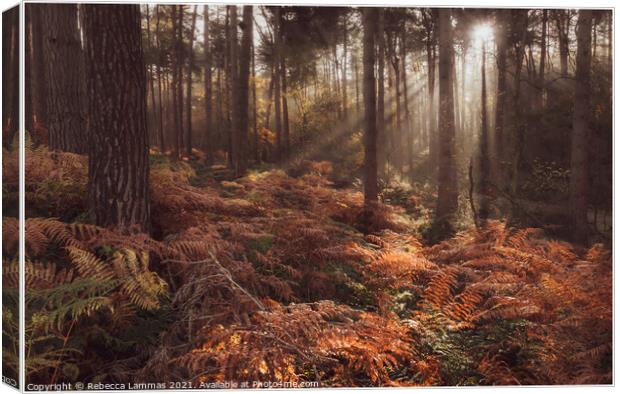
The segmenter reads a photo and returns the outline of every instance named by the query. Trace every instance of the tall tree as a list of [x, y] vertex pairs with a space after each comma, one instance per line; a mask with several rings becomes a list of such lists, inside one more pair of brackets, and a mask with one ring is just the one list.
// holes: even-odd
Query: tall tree
[[239, 62], [238, 44], [237, 39], [238, 34], [237, 29], [237, 6], [228, 6], [230, 19], [229, 30], [229, 41], [230, 49], [229, 64], [231, 84], [231, 130], [230, 159], [230, 163], [236, 175], [238, 175], [237, 170], [241, 155], [240, 150], [240, 140], [241, 118], [240, 97], [241, 93], [240, 89]]
[[191, 158], [193, 149], [192, 142], [192, 73], [194, 66], [194, 48], [193, 50], [196, 25], [197, 13], [197, 7], [195, 4], [193, 11], [190, 31], [188, 53], [188, 60], [186, 78], [187, 89], [186, 90], [186, 109], [185, 113], [186, 117], [186, 155]]
[[481, 73], [481, 111], [480, 115], [481, 126], [479, 140], [479, 175], [478, 190], [480, 197], [480, 206], [478, 212], [479, 218], [483, 224], [488, 218], [490, 212], [489, 201], [489, 189], [490, 165], [488, 143], [489, 138], [488, 127], [487, 95], [486, 78], [486, 43], [483, 41], [482, 48]]
[[45, 36], [43, 50], [46, 63], [47, 99], [47, 114], [50, 148], [79, 153], [86, 153], [88, 136], [85, 135], [86, 125], [83, 103], [84, 97], [84, 80], [82, 76], [84, 64], [78, 24], [77, 4], [40, 4], [43, 8], [42, 29]]
[[2, 13], [3, 23], [2, 48], [3, 53], [2, 62], [3, 74], [2, 72], [3, 85], [2, 124], [3, 146], [10, 147], [19, 130], [19, 102], [20, 92], [19, 75], [20, 65], [19, 46], [20, 30], [19, 7], [16, 6]]
[[183, 32], [184, 16], [184, 5], [177, 5], [177, 27], [175, 41], [175, 55], [174, 60], [177, 64], [176, 65], [177, 76], [176, 80], [177, 90], [176, 88], [177, 102], [177, 135], [178, 155], [181, 155], [181, 150], [184, 144], [184, 123], [183, 116], [184, 108], [183, 81], [183, 66], [185, 61], [184, 56]]
[[591, 56], [592, 22], [593, 15], [591, 10], [580, 10], [577, 29], [577, 47], [573, 125], [571, 144], [571, 167], [570, 190], [570, 203], [574, 241], [585, 244], [588, 239], [587, 211], [588, 207], [588, 147], [590, 140], [591, 104]]
[[32, 106], [33, 128], [32, 132], [36, 135], [36, 142], [48, 142], [48, 135], [37, 135], [39, 131], [47, 130], [47, 85], [46, 76], [47, 78], [45, 54], [43, 49], [44, 45], [44, 38], [42, 14], [42, 7], [37, 5], [29, 4], [25, 6], [28, 11], [26, 16], [30, 16], [31, 28], [31, 41], [32, 47], [31, 56], [29, 59], [32, 69], [30, 85], [32, 90]]
[[237, 95], [238, 101], [238, 114], [239, 120], [238, 127], [235, 131], [236, 158], [234, 156], [234, 171], [236, 176], [242, 176], [247, 167], [247, 156], [249, 152], [248, 145], [248, 140], [249, 118], [248, 114], [249, 104], [249, 82], [251, 55], [251, 49], [253, 38], [253, 6], [244, 6], [243, 10], [242, 29], [242, 36], [240, 49], [239, 64], [238, 91]]
[[204, 81], [205, 103], [205, 111], [206, 117], [205, 134], [204, 138], [205, 146], [206, 160], [207, 164], [213, 164], [213, 148], [212, 133], [213, 123], [212, 96], [212, 56], [210, 38], [209, 5], [204, 5], [203, 12], [203, 17], [204, 57]]
[[439, 228], [445, 228], [450, 225], [450, 221], [458, 208], [458, 194], [455, 147], [454, 94], [453, 90], [452, 71], [453, 64], [452, 59], [453, 44], [451, 14], [451, 10], [446, 8], [438, 9], [439, 45], [439, 126], [438, 133], [439, 141], [438, 196], [435, 221]]
[[434, 106], [435, 100], [436, 43], [437, 11], [432, 9], [427, 9], [422, 12], [424, 26], [426, 35], [425, 40], [426, 46], [427, 66], [428, 70], [427, 77], [428, 107], [428, 125], [427, 130], [429, 137], [429, 159], [431, 174], [435, 174], [438, 162], [438, 145], [437, 118]]
[[155, 42], [158, 55], [157, 77], [158, 79], [158, 126], [160, 147], [160, 151], [164, 152], [166, 147], [164, 135], [163, 114], [162, 88], [163, 80], [162, 76], [163, 74], [163, 54], [161, 50], [160, 29], [160, 22], [161, 16], [160, 5], [158, 4], [155, 9], [156, 18]]
[[280, 59], [281, 53], [281, 7], [277, 5], [274, 9], [274, 60], [272, 77], [274, 82], [274, 109], [275, 121], [276, 143], [276, 156], [278, 160], [281, 158], [283, 146], [281, 107], [281, 81], [280, 72], [281, 63]]
[[562, 77], [565, 78], [568, 76], [568, 68], [569, 46], [569, 39], [571, 12], [570, 10], [554, 10], [553, 14], [555, 19], [558, 36], [558, 41], [560, 61], [560, 72]]
[[544, 104], [545, 82], [546, 56], [547, 58], [547, 30], [548, 14], [548, 10], [544, 9], [546, 10], [542, 10], [542, 28], [540, 50], [541, 54], [539, 64], [538, 89], [537, 102], [538, 110], [542, 113], [543, 108]]
[[377, 156], [377, 112], [375, 68], [376, 59], [375, 50], [375, 35], [384, 33], [381, 29], [377, 31], [377, 24], [379, 17], [378, 13], [382, 11], [375, 8], [363, 8], [363, 15], [364, 36], [363, 41], [363, 69], [364, 81], [363, 85], [364, 97], [364, 122], [365, 126], [364, 139], [365, 154], [364, 163], [364, 190], [365, 206], [367, 210], [372, 210], [375, 205], [378, 201]]
[[[382, 7], [377, 10], [378, 11], [376, 30], [376, 44], [378, 47], [377, 59], [376, 60], [378, 64], [377, 69], [377, 85], [378, 89], [376, 123], [377, 121], [378, 148], [377, 157], [379, 171], [382, 176], [384, 175], [387, 167], [387, 142], [385, 112], [385, 63], [386, 55], [384, 27], [385, 27], [385, 9]], [[364, 73], [364, 82], [366, 77]]]
[[90, 129], [88, 181], [90, 210], [97, 225], [114, 227], [124, 232], [148, 232], [150, 227], [148, 180], [149, 171], [148, 156], [148, 138], [146, 122], [146, 71], [142, 47], [139, 5], [85, 4], [83, 8], [83, 23], [85, 42], [88, 108]]
[[507, 81], [506, 77], [507, 71], [507, 24], [508, 10], [498, 10], [496, 18], [496, 33], [495, 37], [496, 47], [496, 56], [497, 76], [495, 102], [494, 145], [495, 164], [493, 168], [497, 169], [496, 180], [501, 188], [503, 178], [501, 168], [501, 164], [504, 159], [504, 151], [505, 107], [507, 99]]
[[178, 15], [177, 5], [171, 5], [172, 41], [171, 70], [172, 73], [171, 78], [172, 107], [171, 110], [174, 129], [174, 158], [177, 159], [179, 157], [181, 148], [179, 136], [182, 132], [181, 122], [179, 111], [179, 106], [181, 105], [178, 100], [179, 96], [183, 94], [179, 92], [180, 86], [179, 79], [180, 81], [179, 71], [180, 65], [179, 59], [178, 30], [181, 28], [178, 23], [177, 13]]

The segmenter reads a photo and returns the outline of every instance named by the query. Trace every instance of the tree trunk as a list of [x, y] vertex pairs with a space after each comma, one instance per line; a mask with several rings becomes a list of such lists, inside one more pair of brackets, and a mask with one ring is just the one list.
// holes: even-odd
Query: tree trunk
[[281, 80], [280, 75], [280, 69], [281, 39], [280, 35], [281, 21], [281, 7], [276, 6], [274, 10], [274, 63], [273, 67], [274, 73], [273, 72], [274, 86], [274, 103], [275, 121], [276, 143], [276, 160], [280, 160], [282, 154], [283, 146], [281, 115], [281, 95], [280, 84]]
[[183, 32], [184, 10], [184, 5], [178, 5], [178, 16], [177, 27], [176, 48], [177, 58], [176, 56], [177, 68], [177, 113], [178, 111], [177, 120], [178, 123], [177, 128], [178, 133], [177, 136], [178, 152], [180, 156], [184, 143], [184, 123], [183, 116], [184, 108], [183, 81], [184, 50], [183, 45]]
[[438, 10], [439, 16], [439, 132], [439, 142], [438, 197], [435, 222], [442, 228], [449, 226], [450, 222], [458, 207], [458, 194], [455, 149], [454, 99], [452, 78], [453, 72], [452, 56], [453, 46], [451, 15], [450, 9], [443, 8]]
[[496, 40], [497, 84], [495, 102], [495, 116], [494, 139], [495, 164], [494, 166], [497, 170], [497, 181], [501, 188], [503, 184], [502, 167], [502, 162], [505, 160], [504, 155], [504, 149], [505, 107], [507, 92], [506, 76], [507, 62], [506, 44], [507, 32], [506, 33], [507, 14], [507, 10], [498, 10], [498, 18]]
[[489, 188], [490, 165], [488, 143], [489, 136], [488, 129], [487, 95], [486, 84], [486, 46], [483, 42], [482, 49], [481, 74], [481, 130], [479, 144], [479, 175], [478, 190], [480, 197], [480, 205], [478, 211], [479, 218], [483, 223], [488, 219], [490, 211], [488, 194]]
[[511, 109], [512, 118], [510, 124], [512, 131], [512, 138], [511, 179], [510, 192], [513, 197], [517, 196], [521, 181], [521, 163], [524, 146], [526, 125], [523, 118], [523, 104], [521, 98], [521, 78], [523, 61], [525, 54], [525, 46], [528, 23], [528, 10], [511, 10], [513, 14], [511, 31], [513, 52], [514, 69], [512, 71], [513, 78], [512, 83], [512, 96]]
[[587, 215], [589, 186], [588, 181], [588, 147], [590, 136], [591, 108], [591, 52], [592, 10], [580, 10], [579, 15], [577, 33], [577, 50], [575, 84], [575, 90], [571, 159], [570, 201], [574, 241], [579, 243], [586, 244], [588, 240], [588, 230]]
[[[377, 18], [378, 26], [373, 25], [376, 30], [377, 37], [376, 38], [378, 49], [377, 59], [378, 65], [377, 69], [378, 77], [377, 83], [378, 87], [376, 113], [378, 148], [377, 156], [379, 172], [380, 176], [385, 176], [387, 165], [387, 139], [385, 123], [385, 60], [386, 56], [385, 51], [385, 39], [384, 28], [385, 8], [379, 8]], [[364, 73], [364, 82], [366, 77]], [[364, 86], [364, 93], [366, 88]]]
[[148, 138], [146, 122], [146, 71], [141, 41], [140, 10], [139, 5], [109, 5], [85, 4], [83, 10], [88, 96], [90, 137], [89, 150], [89, 199], [91, 212], [96, 225], [114, 227], [123, 232], [148, 232], [150, 228], [148, 178]]
[[240, 86], [238, 52], [237, 31], [237, 6], [228, 6], [230, 18], [229, 29], [229, 39], [230, 51], [229, 64], [231, 83], [231, 135], [230, 164], [236, 175], [240, 158], [240, 143], [241, 117], [240, 99], [241, 93]]
[[436, 10], [429, 10], [428, 13], [423, 13], [424, 17], [426, 32], [426, 49], [428, 73], [427, 72], [428, 100], [428, 124], [427, 128], [429, 148], [429, 163], [430, 175], [433, 176], [435, 175], [438, 163], [438, 145], [437, 120], [437, 115], [435, 112], [434, 100], [435, 94], [435, 73], [436, 65], [435, 32], [437, 21]]
[[358, 61], [357, 57], [352, 55], [352, 61], [354, 70], [355, 80], [355, 84], [356, 106], [356, 113], [358, 117], [361, 112], [360, 94], [359, 83], [359, 68]]
[[249, 152], [248, 145], [248, 140], [249, 118], [248, 114], [249, 102], [249, 82], [251, 55], [251, 47], [253, 39], [253, 6], [243, 6], [242, 35], [239, 60], [238, 95], [238, 114], [239, 120], [238, 127], [235, 131], [236, 156], [234, 158], [234, 170], [237, 177], [242, 176], [246, 170], [247, 166], [247, 156]]
[[14, 137], [19, 133], [19, 108], [20, 86], [19, 82], [20, 60], [19, 40], [20, 36], [20, 20], [19, 7], [17, 6], [3, 12], [3, 29], [2, 42], [3, 59], [2, 63], [3, 71], [2, 75], [3, 81], [3, 95], [2, 112], [3, 122], [2, 126], [3, 142], [3, 147], [10, 147], [17, 148], [12, 144]]
[[[151, 109], [153, 116], [150, 117], [152, 126], [154, 133], [151, 137], [156, 141], [159, 134], [156, 129], [157, 121], [157, 111], [155, 95], [154, 80], [154, 66], [151, 62], [147, 66], [147, 71], [148, 85], [150, 93], [151, 103]], [[150, 31], [150, 27], [151, 21], [149, 5], [147, 3], [146, 8], [146, 48], [150, 53], [152, 50], [152, 43]]]
[[[366, 210], [370, 212], [374, 207], [378, 201], [377, 158], [377, 106], [375, 86], [376, 82], [374, 73], [375, 69], [375, 36], [377, 33], [377, 26], [378, 12], [382, 13], [382, 11], [375, 8], [363, 8], [363, 19], [364, 35], [363, 40], [364, 105], [365, 109], [364, 114], [365, 122], [364, 145], [365, 149], [364, 168], [364, 198]], [[384, 32], [380, 30], [378, 32], [381, 36]]]
[[185, 111], [186, 119], [186, 155], [191, 158], [193, 146], [192, 141], [192, 72], [194, 65], [194, 52], [193, 48], [194, 42], [197, 13], [197, 6], [195, 5], [193, 10], [188, 51], [188, 61], [186, 79], [187, 88], [186, 95], [186, 113]]
[[400, 49], [402, 80], [403, 92], [404, 118], [405, 125], [403, 131], [407, 140], [406, 147], [405, 158], [407, 161], [409, 174], [412, 175], [413, 161], [413, 132], [411, 126], [408, 91], [407, 69], [406, 68], [407, 64], [406, 60], [407, 50], [406, 32], [403, 26], [401, 38], [401, 45]]
[[284, 152], [283, 157], [288, 158], [290, 154], [290, 127], [288, 107], [287, 92], [287, 84], [286, 59], [282, 52], [282, 47], [280, 47], [281, 53], [280, 59], [281, 61], [280, 73], [281, 81], [282, 115], [282, 124]]
[[47, 91], [46, 70], [46, 64], [44, 46], [44, 39], [42, 13], [42, 9], [40, 5], [29, 4], [25, 7], [30, 10], [31, 24], [32, 56], [30, 60], [32, 67], [31, 81], [32, 93], [33, 129], [33, 137], [37, 143], [48, 143], [48, 135], [44, 132], [48, 129], [47, 114], [47, 99], [48, 95]]
[[252, 56], [252, 73], [251, 77], [252, 85], [252, 91], [253, 127], [253, 149], [254, 159], [256, 163], [260, 162], [259, 148], [258, 127], [258, 122], [257, 115], [258, 117], [257, 100], [256, 71], [255, 54], [255, 46], [253, 42], [251, 46]]
[[86, 124], [83, 103], [84, 99], [83, 56], [78, 28], [77, 4], [42, 4], [38, 6], [43, 8], [43, 20], [44, 48], [47, 72], [46, 79], [48, 83], [47, 98], [49, 140], [50, 148], [78, 153], [86, 153], [88, 137], [86, 130]]
[[541, 44], [540, 49], [541, 53], [539, 65], [538, 92], [537, 103], [538, 107], [537, 109], [542, 115], [544, 104], [545, 80], [546, 57], [547, 51], [547, 32], [548, 10], [544, 9], [546, 10], [542, 10], [542, 25]]
[[163, 71], [162, 68], [163, 60], [161, 54], [160, 29], [160, 20], [161, 16], [159, 3], [156, 7], [156, 30], [155, 37], [157, 49], [160, 54], [159, 61], [157, 69], [158, 83], [158, 126], [160, 147], [160, 151], [163, 153], [165, 150], [165, 140], [164, 136], [163, 115], [162, 90], [162, 84], [163, 80], [162, 75]]
[[204, 139], [205, 143], [206, 164], [209, 165], [213, 164], [213, 143], [211, 135], [212, 131], [213, 123], [212, 96], [212, 73], [211, 69], [212, 65], [212, 56], [210, 39], [209, 6], [205, 4], [203, 9], [204, 33], [204, 53], [205, 57], [204, 72], [205, 111], [206, 118], [205, 133]]
[[171, 62], [172, 80], [172, 110], [174, 129], [174, 160], [178, 159], [180, 154], [179, 134], [181, 133], [179, 114], [178, 108], [180, 104], [178, 101], [179, 93], [178, 94], [179, 86], [179, 74], [178, 70], [180, 66], [179, 61], [178, 34], [177, 30], [179, 30], [177, 13], [177, 5], [172, 5], [171, 15], [172, 21], [172, 35], [173, 49]]
[[561, 71], [561, 77], [566, 78], [568, 75], [568, 66], [569, 44], [569, 36], [570, 14], [570, 10], [555, 10], [555, 15], [556, 25], [558, 32], [558, 40], [560, 57]]
[[342, 73], [342, 97], [343, 115], [346, 120], [348, 116], [347, 103], [347, 80], [346, 76], [347, 64], [347, 16], [345, 13], [343, 16], [343, 50]]
[[25, 28], [23, 29], [25, 37], [25, 65], [24, 69], [25, 91], [25, 98], [24, 96], [25, 106], [24, 110], [25, 114], [25, 131], [29, 133], [30, 137], [34, 137], [34, 128], [33, 130], [34, 121], [32, 81], [33, 56], [32, 39], [33, 34], [32, 33], [33, 28], [32, 23], [32, 19], [29, 7], [26, 7], [25, 24]]

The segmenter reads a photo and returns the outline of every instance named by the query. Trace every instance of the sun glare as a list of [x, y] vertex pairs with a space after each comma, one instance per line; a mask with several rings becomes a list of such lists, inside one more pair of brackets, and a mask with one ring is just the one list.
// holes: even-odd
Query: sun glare
[[493, 28], [488, 24], [479, 24], [481, 25], [476, 25], [473, 30], [472, 35], [474, 40], [480, 42], [486, 42], [492, 39], [493, 39]]

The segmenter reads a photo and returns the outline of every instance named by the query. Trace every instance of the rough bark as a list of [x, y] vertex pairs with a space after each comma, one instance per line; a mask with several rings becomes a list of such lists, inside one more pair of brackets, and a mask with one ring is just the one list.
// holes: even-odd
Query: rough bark
[[185, 99], [186, 108], [185, 112], [186, 118], [186, 155], [191, 158], [193, 146], [192, 141], [192, 72], [194, 65], [194, 49], [193, 51], [197, 14], [197, 6], [195, 5], [193, 10], [188, 49], [188, 60], [186, 78], [187, 89], [186, 90], [186, 101]]
[[577, 50], [575, 84], [575, 91], [572, 135], [570, 193], [570, 202], [574, 241], [579, 243], [586, 244], [588, 239], [587, 209], [588, 205], [588, 146], [590, 137], [591, 107], [591, 52], [592, 10], [580, 10], [577, 31]]
[[163, 113], [162, 90], [162, 85], [163, 81], [162, 77], [163, 71], [162, 69], [163, 59], [161, 59], [160, 26], [161, 13], [160, 10], [160, 5], [156, 5], [155, 14], [156, 12], [156, 26], [155, 37], [156, 47], [160, 56], [158, 65], [157, 69], [158, 87], [158, 126], [160, 149], [161, 153], [165, 151], [165, 140], [164, 136]]
[[[381, 17], [376, 14], [381, 11], [374, 8], [363, 8], [363, 25], [364, 29], [363, 48], [363, 72], [364, 78], [363, 82], [364, 102], [364, 121], [365, 125], [364, 138], [365, 155], [364, 162], [364, 191], [365, 205], [367, 209], [372, 209], [378, 200], [377, 159], [377, 106], [375, 84], [376, 84], [375, 73], [375, 37], [377, 29], [377, 20]], [[384, 33], [379, 29], [379, 34]]]
[[560, 74], [565, 79], [568, 75], [568, 66], [569, 44], [570, 13], [570, 10], [555, 10], [554, 14], [558, 36], [558, 40], [560, 60]]
[[20, 93], [19, 74], [20, 61], [19, 57], [19, 39], [20, 31], [19, 8], [17, 6], [3, 12], [3, 36], [2, 49], [3, 53], [2, 64], [3, 92], [2, 119], [3, 147], [11, 147], [14, 139], [19, 130], [19, 97]]
[[148, 232], [150, 226], [148, 180], [148, 138], [146, 122], [146, 72], [141, 39], [139, 5], [97, 5], [85, 4], [83, 8], [87, 79], [90, 138], [89, 149], [89, 179], [88, 183], [90, 208], [94, 221], [97, 225], [114, 227], [123, 232]]
[[173, 44], [171, 60], [171, 73], [172, 71], [171, 80], [172, 106], [171, 108], [173, 125], [174, 143], [174, 158], [177, 159], [180, 153], [179, 134], [181, 133], [181, 129], [179, 126], [180, 121], [178, 108], [180, 104], [178, 101], [179, 93], [178, 94], [179, 86], [179, 53], [177, 40], [178, 35], [177, 30], [179, 31], [177, 13], [177, 5], [172, 5], [171, 13], [172, 25], [172, 34]]
[[439, 126], [438, 130], [439, 144], [438, 151], [439, 155], [438, 182], [438, 196], [435, 222], [443, 227], [449, 224], [458, 207], [458, 195], [456, 165], [455, 146], [454, 99], [452, 72], [453, 65], [452, 58], [453, 45], [451, 15], [450, 9], [439, 9], [439, 16]]
[[506, 41], [506, 22], [507, 10], [498, 10], [496, 42], [497, 83], [495, 101], [495, 116], [494, 139], [495, 165], [494, 167], [498, 169], [497, 180], [498, 185], [502, 185], [501, 164], [504, 159], [504, 150], [505, 108], [507, 92], [506, 74], [507, 64]]
[[275, 121], [276, 143], [276, 159], [280, 160], [283, 148], [282, 127], [281, 106], [282, 102], [281, 97], [281, 89], [280, 84], [281, 80], [280, 75], [281, 34], [280, 30], [281, 26], [281, 8], [277, 5], [274, 9], [274, 63], [273, 67], [274, 93], [274, 109]]
[[44, 43], [43, 38], [42, 14], [40, 6], [29, 4], [26, 8], [31, 8], [32, 24], [33, 71], [32, 78], [33, 98], [32, 102], [33, 106], [35, 128], [47, 129], [47, 85], [45, 67], [46, 63], [45, 54], [43, 48]]
[[86, 153], [88, 137], [86, 130], [86, 122], [83, 104], [85, 99], [83, 71], [84, 65], [78, 25], [77, 4], [41, 4], [43, 14], [44, 54], [46, 65], [47, 97], [47, 112], [50, 148], [79, 153]]
[[248, 140], [249, 118], [248, 112], [249, 106], [249, 84], [251, 53], [251, 47], [253, 39], [253, 6], [243, 6], [242, 35], [239, 58], [238, 97], [238, 112], [239, 122], [238, 127], [235, 131], [236, 156], [234, 158], [234, 171], [236, 176], [242, 176], [246, 170], [247, 166], [247, 157], [249, 152], [248, 145]]
[[480, 200], [478, 216], [482, 223], [488, 219], [490, 207], [489, 204], [489, 187], [490, 165], [488, 143], [489, 138], [488, 127], [487, 97], [486, 78], [486, 46], [483, 42], [482, 50], [481, 73], [481, 128], [479, 144], [479, 174], [478, 191], [480, 195]]
[[384, 8], [380, 8], [376, 11], [378, 12], [376, 31], [376, 44], [378, 47], [377, 60], [378, 64], [377, 69], [377, 83], [378, 87], [377, 98], [377, 119], [378, 149], [378, 166], [380, 175], [384, 177], [387, 166], [387, 143], [388, 141], [386, 133], [385, 120], [385, 62], [386, 54], [385, 47], [384, 20], [385, 12]]
[[426, 32], [426, 46], [427, 66], [428, 70], [427, 77], [428, 107], [428, 124], [427, 128], [429, 148], [429, 167], [432, 177], [435, 173], [438, 162], [438, 144], [437, 121], [437, 117], [434, 104], [435, 100], [435, 84], [436, 56], [435, 33], [437, 22], [437, 15], [435, 10], [428, 10], [423, 13], [423, 20]]
[[206, 163], [210, 165], [213, 163], [213, 143], [211, 135], [212, 131], [213, 123], [212, 96], [212, 73], [211, 69], [212, 65], [212, 56], [210, 40], [209, 5], [204, 5], [203, 13], [204, 31], [204, 54], [205, 58], [204, 71], [205, 112], [206, 118], [204, 141], [204, 145], [206, 157]]

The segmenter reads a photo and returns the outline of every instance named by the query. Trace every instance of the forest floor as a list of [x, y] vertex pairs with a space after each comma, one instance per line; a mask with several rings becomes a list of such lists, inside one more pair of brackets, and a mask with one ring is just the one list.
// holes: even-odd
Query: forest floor
[[[59, 311], [52, 301], [31, 304], [37, 309], [27, 313], [33, 336], [37, 333], [37, 316], [48, 314], [65, 346], [46, 338], [47, 348], [32, 342], [32, 359], [41, 364], [52, 348], [49, 366], [29, 370], [33, 382], [77, 378], [82, 381], [117, 381], [138, 376], [142, 381], [189, 380], [196, 385], [224, 381], [318, 382], [323, 386], [345, 386], [612, 383], [612, 268], [610, 251], [600, 244], [585, 250], [547, 236], [540, 228], [514, 229], [494, 220], [481, 229], [469, 228], [436, 245], [423, 245], [420, 232], [431, 220], [431, 194], [390, 190], [371, 221], [362, 220], [363, 196], [359, 190], [334, 188], [330, 180], [331, 163], [305, 162], [288, 172], [268, 167], [231, 181], [223, 167], [206, 167], [198, 161], [173, 161], [162, 155], [151, 155], [151, 236], [127, 236], [86, 224], [86, 158], [29, 147], [27, 154], [27, 236], [28, 284], [38, 295], [87, 278], [112, 282], [105, 292], [68, 292], [92, 308]], [[45, 281], [37, 280], [42, 264], [54, 267]], [[15, 253], [15, 243], [5, 239], [4, 250]], [[88, 304], [94, 296], [110, 301], [98, 304]], [[64, 352], [67, 343], [81, 353]], [[4, 219], [4, 226], [15, 226], [16, 220]], [[68, 280], [66, 270], [76, 271]]]

